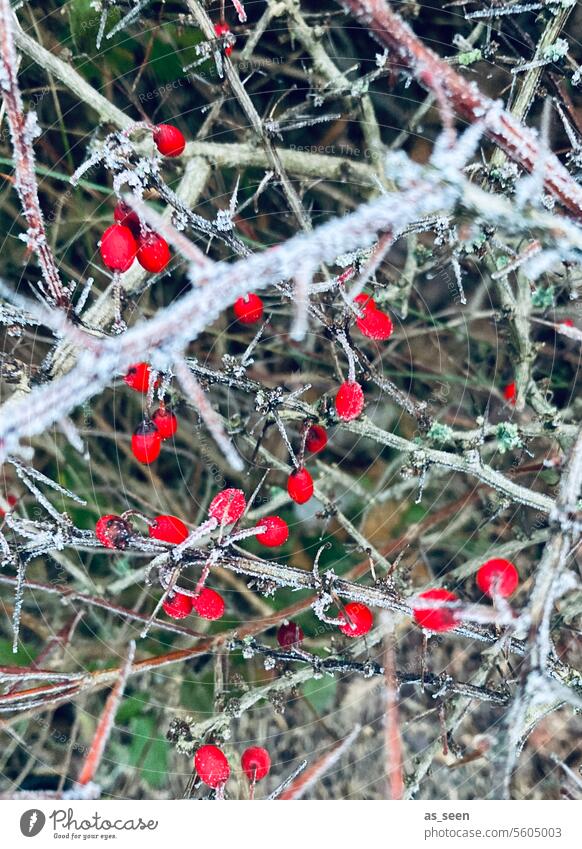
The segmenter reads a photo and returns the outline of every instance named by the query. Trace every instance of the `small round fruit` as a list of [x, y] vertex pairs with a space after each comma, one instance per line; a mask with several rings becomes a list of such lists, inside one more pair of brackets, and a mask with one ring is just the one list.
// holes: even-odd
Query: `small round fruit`
[[360, 602], [351, 602], [345, 605], [345, 615], [342, 612], [338, 618], [343, 619], [343, 624], [339, 625], [340, 631], [345, 635], [349, 637], [354, 638], [364, 635], [370, 631], [373, 625], [373, 615], [369, 608]]
[[243, 514], [246, 507], [246, 500], [242, 490], [233, 488], [227, 488], [218, 493], [213, 499], [209, 507], [209, 516], [216, 519], [221, 523], [227, 525], [235, 523]]
[[174, 413], [166, 407], [160, 407], [153, 413], [152, 420], [156, 426], [162, 440], [166, 440], [172, 438], [178, 430], [178, 420]]
[[119, 224], [114, 224], [105, 230], [102, 236], [100, 244], [100, 251], [103, 262], [107, 268], [113, 271], [122, 272], [127, 271], [132, 264], [136, 256], [137, 250], [137, 244], [133, 234], [130, 228]]
[[[216, 35], [220, 38], [223, 36], [230, 34], [231, 31], [227, 23], [222, 21], [215, 24], [214, 30]], [[224, 52], [226, 56], [231, 56], [233, 49], [233, 45], [226, 45], [224, 48]]]
[[373, 299], [369, 295], [361, 294], [354, 299], [357, 304], [362, 315], [356, 318], [356, 323], [361, 333], [369, 338], [380, 341], [388, 339], [392, 333], [393, 329], [393, 325], [389, 316], [385, 313], [378, 309]]
[[351, 381], [346, 381], [340, 387], [336, 395], [335, 402], [336, 411], [339, 418], [344, 421], [350, 421], [356, 418], [361, 414], [364, 404], [364, 394], [362, 388], [357, 382]]
[[315, 454], [320, 453], [327, 445], [328, 439], [326, 430], [322, 425], [314, 424], [309, 427], [306, 438], [305, 446], [308, 452]]
[[510, 596], [517, 588], [519, 581], [519, 574], [514, 564], [506, 559], [500, 558], [493, 558], [484, 563], [479, 569], [476, 576], [476, 581], [479, 588], [484, 594], [493, 597], [496, 595], [506, 598]]
[[230, 774], [230, 767], [227, 759], [223, 752], [215, 745], [204, 745], [197, 750], [194, 757], [194, 767], [199, 777], [204, 783], [212, 788], [216, 789], [224, 785], [228, 779]]
[[152, 273], [158, 273], [164, 270], [171, 258], [169, 247], [165, 239], [158, 234], [153, 232], [149, 232], [141, 237], [138, 242], [137, 257], [139, 264], [146, 270]]
[[517, 395], [517, 391], [515, 382], [511, 382], [504, 387], [503, 393], [505, 400], [515, 406]]
[[106, 548], [124, 550], [128, 547], [132, 534], [132, 529], [128, 522], [118, 515], [110, 514], [101, 517], [96, 523], [95, 532], [97, 538]]
[[153, 422], [149, 420], [144, 420], [135, 430], [131, 440], [131, 446], [133, 454], [138, 461], [143, 464], [149, 464], [153, 462], [158, 458], [161, 448], [161, 439], [157, 428]]
[[149, 387], [151, 372], [149, 365], [144, 362], [131, 365], [123, 379], [126, 384], [132, 389], [139, 392], [147, 393]]
[[279, 644], [282, 648], [287, 648], [300, 646], [304, 638], [304, 633], [301, 627], [297, 623], [291, 622], [284, 622], [278, 629], [276, 637]]
[[192, 611], [193, 606], [191, 597], [181, 593], [175, 592], [164, 599], [162, 606], [165, 613], [172, 618], [177, 619], [185, 619]]
[[253, 293], [249, 294], [236, 300], [233, 306], [235, 316], [240, 323], [247, 325], [259, 322], [263, 318], [264, 307], [262, 299], [257, 295]]
[[179, 129], [173, 125], [161, 124], [155, 127], [153, 133], [154, 142], [159, 152], [168, 157], [176, 157], [181, 155], [184, 150], [186, 143], [185, 137]]
[[224, 600], [220, 594], [213, 590], [205, 587], [201, 591], [198, 597], [193, 599], [193, 607], [195, 612], [202, 618], [213, 621], [219, 619], [223, 616], [225, 609], [225, 604]]
[[[18, 499], [14, 494], [9, 494], [4, 498], [7, 504], [10, 512], [13, 507], [18, 503]], [[6, 511], [0, 506], [0, 519], [4, 518]]]
[[561, 325], [569, 328], [573, 328], [575, 325], [573, 320], [569, 318], [567, 318], [560, 321]]
[[114, 209], [114, 218], [117, 223], [130, 229], [137, 240], [140, 233], [140, 221], [136, 212], [123, 202], [119, 201]]
[[187, 526], [177, 517], [170, 515], [160, 515], [153, 518], [153, 523], [149, 525], [149, 537], [162, 541], [175, 544], [179, 544], [185, 540], [189, 534]]
[[270, 546], [274, 547], [283, 545], [287, 541], [289, 534], [289, 530], [286, 522], [281, 518], [277, 516], [266, 517], [261, 519], [257, 527], [260, 527], [264, 529], [261, 533], [256, 535], [258, 542], [265, 546]]
[[[428, 630], [439, 632], [446, 632], [456, 627], [459, 622], [456, 611], [446, 607], [438, 606], [433, 608], [428, 607], [418, 608], [413, 608], [414, 619], [419, 626]], [[453, 602], [458, 601], [458, 596], [454, 593], [441, 588], [435, 588], [424, 592], [419, 595], [419, 599], [426, 599], [441, 602]]]
[[303, 504], [310, 500], [313, 494], [314, 490], [313, 480], [308, 470], [303, 467], [292, 472], [288, 479], [287, 486], [287, 490], [290, 497], [296, 504]]
[[271, 760], [268, 751], [261, 747], [249, 747], [243, 753], [241, 757], [241, 762], [242, 768], [249, 782], [254, 784], [267, 776], [270, 770], [271, 764]]

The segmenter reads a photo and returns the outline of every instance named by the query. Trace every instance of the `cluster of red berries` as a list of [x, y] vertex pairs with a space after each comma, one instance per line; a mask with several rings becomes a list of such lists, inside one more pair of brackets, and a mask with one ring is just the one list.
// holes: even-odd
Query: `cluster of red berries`
[[[223, 525], [232, 525], [242, 517], [246, 508], [246, 500], [242, 490], [228, 488], [218, 493], [211, 502], [209, 509], [209, 515]], [[277, 547], [282, 545], [288, 540], [289, 530], [287, 523], [280, 516], [268, 516], [261, 519], [256, 527], [262, 529], [260, 533], [256, 533], [256, 538], [261, 545], [272, 547]]]
[[[228, 760], [220, 748], [208, 743], [197, 750], [194, 757], [194, 767], [199, 778], [208, 786], [214, 789], [223, 788], [229, 778], [231, 770]], [[244, 774], [252, 787], [268, 775], [271, 767], [271, 761], [268, 751], [261, 747], [254, 746], [245, 749], [241, 757], [241, 766]]]
[[[425, 606], [413, 609], [414, 618], [417, 624], [424, 629], [436, 632], [443, 632], [451, 630], [461, 623], [457, 610], [442, 605], [448, 603], [454, 603], [460, 600], [455, 593], [442, 588], [434, 588], [421, 593], [417, 598], [427, 601], [434, 601], [442, 603], [435, 607]], [[506, 559], [494, 558], [481, 565], [476, 576], [476, 583], [482, 593], [492, 598], [498, 597], [507, 598], [516, 590], [519, 582], [519, 576], [515, 565]]]
[[[149, 464], [155, 461], [160, 454], [162, 442], [172, 438], [178, 430], [178, 421], [176, 416], [162, 401], [149, 419], [145, 418], [138, 426], [132, 435], [131, 446], [135, 458], [142, 464]], [[143, 362], [131, 365], [123, 379], [126, 384], [135, 391], [147, 394], [151, 381], [151, 370], [148, 364]]]

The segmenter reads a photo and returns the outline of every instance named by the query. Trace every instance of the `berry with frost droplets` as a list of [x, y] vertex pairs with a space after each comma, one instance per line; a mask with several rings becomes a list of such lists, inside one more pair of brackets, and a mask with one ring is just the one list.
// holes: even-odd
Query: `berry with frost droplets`
[[[445, 607], [437, 606], [433, 608], [429, 607], [413, 608], [414, 619], [420, 627], [437, 632], [445, 632], [456, 627], [459, 621], [455, 610]], [[453, 602], [458, 601], [458, 596], [454, 593], [441, 588], [435, 588], [421, 593], [417, 598], [425, 600], [432, 600], [440, 602]]]
[[303, 467], [292, 472], [288, 479], [287, 486], [287, 490], [290, 497], [296, 504], [303, 504], [310, 500], [314, 491], [313, 479], [307, 469]]
[[153, 273], [159, 273], [166, 267], [171, 258], [168, 244], [164, 238], [158, 234], [153, 232], [149, 232], [141, 237], [138, 242], [137, 257], [139, 264], [147, 271]]
[[242, 490], [233, 488], [227, 488], [218, 493], [213, 499], [209, 507], [209, 516], [216, 519], [222, 524], [228, 525], [235, 523], [243, 514], [246, 507], [246, 500]]
[[249, 294], [236, 300], [233, 306], [235, 316], [240, 323], [248, 325], [258, 322], [262, 319], [264, 308], [262, 299], [257, 295], [253, 293]]
[[103, 262], [107, 268], [113, 271], [120, 272], [124, 272], [128, 270], [132, 264], [136, 256], [137, 250], [137, 243], [130, 228], [119, 224], [114, 224], [105, 230], [102, 236], [100, 246], [100, 251]]
[[393, 329], [393, 325], [391, 319], [386, 313], [378, 309], [373, 299], [369, 295], [361, 294], [354, 299], [358, 306], [358, 310], [363, 314], [356, 318], [356, 324], [361, 333], [369, 338], [380, 341], [386, 340], [391, 336]]
[[[214, 30], [216, 35], [220, 38], [226, 35], [230, 34], [231, 31], [228, 25], [224, 20], [220, 22], [215, 24]], [[233, 46], [229, 44], [224, 47], [224, 52], [226, 56], [230, 56], [233, 50]]]
[[177, 517], [170, 515], [160, 515], [155, 517], [149, 527], [149, 536], [154, 539], [175, 544], [179, 544], [185, 540], [189, 534], [187, 526]]
[[173, 412], [165, 407], [160, 407], [153, 413], [152, 420], [158, 429], [161, 439], [166, 440], [172, 438], [178, 430], [178, 423], [177, 418]]
[[514, 564], [506, 559], [500, 558], [493, 558], [484, 563], [479, 569], [476, 576], [476, 581], [479, 588], [484, 594], [493, 597], [497, 595], [505, 598], [510, 596], [517, 588], [519, 581], [519, 574]]
[[192, 611], [193, 606], [191, 597], [179, 592], [175, 592], [166, 597], [162, 603], [162, 607], [165, 613], [172, 618], [177, 619], [185, 619]]
[[241, 757], [241, 762], [242, 768], [249, 782], [254, 784], [267, 776], [270, 770], [271, 764], [271, 760], [268, 751], [261, 747], [249, 747], [243, 753]]
[[144, 420], [135, 430], [131, 440], [131, 446], [133, 454], [138, 461], [143, 464], [149, 464], [153, 462], [158, 458], [161, 448], [161, 440], [159, 432], [155, 424], [149, 420]]
[[147, 363], [144, 362], [131, 365], [123, 379], [126, 384], [131, 388], [136, 391], [144, 393], [148, 391], [151, 373], [150, 367]]
[[344, 621], [339, 626], [340, 630], [344, 635], [354, 638], [367, 634], [371, 629], [373, 625], [373, 615], [369, 608], [360, 602], [351, 602], [345, 605], [345, 614], [341, 612], [338, 618]]
[[223, 752], [215, 745], [204, 745], [198, 749], [194, 757], [194, 767], [200, 779], [206, 784], [212, 788], [216, 789], [223, 786], [229, 778], [230, 772], [230, 767], [227, 759]]
[[200, 617], [211, 621], [219, 619], [223, 616], [225, 608], [225, 604], [224, 600], [220, 594], [213, 590], [205, 587], [201, 591], [198, 597], [193, 599], [193, 609]]
[[175, 126], [167, 124], [160, 124], [155, 127], [153, 133], [154, 142], [159, 152], [168, 157], [176, 157], [181, 155], [184, 150], [186, 142], [185, 138], [181, 131]]
[[289, 534], [289, 530], [286, 522], [281, 518], [277, 516], [272, 516], [261, 519], [257, 527], [260, 527], [264, 529], [261, 533], [256, 535], [256, 538], [262, 545], [276, 547], [282, 545], [287, 541]]
[[307, 451], [313, 454], [319, 453], [326, 448], [328, 440], [327, 433], [324, 427], [318, 424], [314, 424], [309, 427], [307, 434], [305, 444]]
[[357, 382], [351, 381], [346, 381], [340, 387], [336, 395], [335, 402], [336, 411], [339, 418], [344, 421], [350, 421], [356, 418], [361, 414], [364, 404], [364, 394], [362, 388]]
[[517, 391], [515, 382], [511, 382], [504, 387], [503, 393], [505, 400], [515, 406], [517, 395]]
[[291, 622], [284, 622], [279, 628], [276, 635], [279, 645], [284, 648], [288, 648], [300, 645], [304, 638], [304, 633], [301, 627], [297, 623]]
[[108, 514], [100, 518], [96, 523], [95, 532], [97, 538], [106, 548], [124, 550], [128, 547], [132, 534], [132, 529], [128, 522], [118, 515]]

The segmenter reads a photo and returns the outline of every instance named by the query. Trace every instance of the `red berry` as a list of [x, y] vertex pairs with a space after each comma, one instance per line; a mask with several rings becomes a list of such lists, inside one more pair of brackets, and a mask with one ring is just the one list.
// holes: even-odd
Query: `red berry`
[[165, 407], [160, 407], [153, 413], [152, 420], [158, 429], [161, 439], [164, 440], [172, 438], [178, 430], [178, 423], [176, 415]]
[[242, 768], [249, 782], [254, 783], [260, 781], [267, 776], [270, 770], [271, 760], [268, 751], [261, 747], [249, 747], [243, 753], [241, 757], [241, 762]]
[[561, 321], [560, 324], [567, 327], [572, 328], [575, 326], [573, 320], [568, 318]]
[[314, 424], [309, 427], [307, 434], [305, 443], [307, 451], [314, 454], [318, 453], [325, 449], [328, 441], [327, 433], [324, 427], [316, 424]]
[[278, 516], [272, 516], [261, 519], [258, 526], [264, 528], [261, 534], [257, 534], [256, 538], [262, 545], [269, 546], [278, 546], [282, 545], [287, 541], [289, 534], [289, 530], [286, 522]]
[[300, 645], [304, 638], [304, 633], [301, 627], [297, 624], [293, 622], [282, 623], [277, 632], [277, 641], [281, 647], [287, 648]]
[[507, 401], [513, 405], [516, 403], [517, 394], [516, 385], [514, 381], [504, 387], [503, 393], [504, 397]]
[[161, 440], [160, 435], [156, 426], [152, 421], [144, 420], [135, 430], [131, 440], [132, 451], [136, 459], [143, 464], [150, 464], [158, 458], [161, 448]]
[[[18, 499], [14, 494], [9, 494], [4, 498], [10, 509], [18, 503]], [[0, 507], [0, 518], [2, 518], [6, 515], [6, 511]]]
[[308, 470], [303, 467], [292, 472], [288, 479], [287, 486], [288, 493], [291, 499], [298, 504], [303, 504], [310, 500], [314, 491], [313, 480]]
[[347, 636], [354, 638], [361, 636], [369, 632], [373, 625], [373, 615], [369, 608], [363, 604], [358, 602], [351, 602], [345, 605], [345, 615], [342, 612], [338, 618], [343, 619], [343, 624], [339, 625], [340, 631]]
[[162, 607], [165, 613], [172, 618], [177, 619], [185, 619], [192, 611], [193, 606], [191, 597], [181, 593], [175, 592], [165, 598], [163, 602]]
[[246, 507], [246, 500], [243, 491], [235, 488], [227, 488], [218, 493], [213, 499], [209, 507], [209, 515], [225, 525], [234, 524], [242, 515]]
[[186, 143], [185, 137], [179, 129], [173, 125], [161, 124], [155, 127], [153, 133], [154, 142], [160, 153], [168, 157], [176, 157], [181, 155], [184, 150]]
[[209, 588], [203, 588], [198, 597], [193, 599], [193, 607], [195, 612], [202, 618], [209, 620], [215, 620], [219, 619], [223, 616], [225, 608], [225, 602], [221, 595], [215, 591]]
[[123, 379], [128, 386], [136, 391], [147, 393], [149, 387], [151, 372], [149, 365], [147, 363], [142, 362], [130, 366], [129, 370]]
[[138, 239], [137, 259], [141, 266], [146, 270], [152, 273], [159, 273], [166, 267], [171, 258], [169, 247], [165, 239], [158, 234], [153, 232], [149, 232]]
[[510, 596], [517, 588], [519, 581], [519, 574], [514, 564], [507, 560], [502, 558], [493, 558], [484, 563], [479, 569], [476, 576], [476, 581], [479, 588], [483, 593], [491, 597], [496, 594], [505, 598]]
[[258, 322], [262, 319], [264, 308], [262, 299], [257, 295], [250, 292], [247, 296], [237, 299], [233, 305], [234, 313], [239, 322], [243, 324], [252, 324]]
[[[214, 25], [216, 26], [214, 28], [216, 36], [220, 38], [223, 36], [230, 34], [231, 31], [227, 23], [222, 21]], [[224, 52], [226, 56], [231, 56], [233, 49], [233, 45], [228, 45], [224, 47]]]
[[114, 219], [119, 224], [129, 228], [132, 232], [135, 238], [137, 239], [140, 233], [140, 221], [136, 212], [131, 209], [128, 205], [121, 201], [117, 203], [114, 209]]
[[129, 227], [118, 224], [114, 224], [105, 230], [102, 236], [100, 246], [100, 251], [103, 262], [110, 270], [122, 272], [127, 271], [134, 261], [137, 251], [137, 244], [133, 234]]
[[[445, 607], [437, 607], [433, 608], [413, 608], [413, 613], [415, 620], [420, 627], [437, 632], [443, 632], [453, 629], [458, 623], [458, 618], [455, 610]], [[458, 600], [458, 596], [454, 593], [443, 589], [436, 588], [424, 592], [419, 595], [419, 599], [426, 599], [444, 602], [453, 602]]]
[[225, 784], [229, 777], [230, 773], [230, 767], [227, 759], [223, 752], [216, 746], [212, 745], [206, 745], [199, 748], [196, 753], [194, 759], [194, 766], [197, 773], [200, 778], [204, 783], [213, 788], [218, 788]]
[[170, 515], [160, 515], [154, 518], [153, 523], [149, 527], [149, 535], [151, 538], [170, 543], [178, 544], [184, 541], [188, 537], [189, 533], [187, 526], [177, 517]]
[[354, 300], [359, 306], [359, 310], [363, 313], [361, 317], [356, 318], [356, 323], [360, 331], [366, 336], [375, 340], [385, 340], [389, 338], [393, 329], [392, 321], [388, 315], [377, 308], [376, 304], [370, 296], [363, 294], [359, 294]]
[[95, 532], [97, 538], [106, 548], [124, 550], [128, 547], [132, 534], [131, 526], [121, 516], [110, 514], [101, 517], [96, 523]]
[[345, 381], [340, 387], [336, 395], [335, 401], [335, 405], [338, 417], [344, 421], [349, 421], [355, 419], [361, 414], [364, 404], [364, 394], [360, 385], [356, 382]]

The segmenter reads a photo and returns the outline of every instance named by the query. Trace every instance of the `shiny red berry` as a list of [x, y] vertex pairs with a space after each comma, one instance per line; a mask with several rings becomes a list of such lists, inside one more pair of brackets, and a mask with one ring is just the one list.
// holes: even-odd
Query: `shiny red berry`
[[304, 638], [304, 633], [301, 627], [297, 623], [291, 622], [284, 622], [279, 628], [276, 635], [279, 645], [284, 648], [287, 648], [300, 645]]
[[287, 482], [287, 490], [290, 497], [296, 504], [303, 504], [310, 500], [313, 494], [314, 490], [313, 480], [308, 470], [304, 468], [300, 468], [291, 473]]
[[261, 747], [249, 747], [243, 753], [241, 757], [241, 766], [249, 782], [254, 783], [260, 781], [268, 775], [271, 765], [271, 760], [268, 751]]
[[162, 541], [175, 544], [179, 544], [185, 540], [189, 535], [189, 531], [186, 525], [177, 517], [170, 515], [160, 515], [153, 518], [153, 523], [149, 525], [149, 537]]
[[243, 491], [235, 488], [227, 488], [218, 493], [213, 499], [209, 507], [209, 516], [216, 519], [222, 524], [229, 525], [237, 521], [243, 514], [246, 507], [246, 500]]
[[[216, 36], [220, 38], [226, 35], [230, 34], [231, 31], [227, 23], [222, 21], [214, 25], [216, 26], [214, 28]], [[224, 47], [224, 52], [226, 56], [231, 56], [233, 49], [233, 45], [228, 45]]]
[[132, 529], [128, 522], [118, 515], [110, 514], [101, 517], [96, 523], [95, 532], [97, 538], [106, 548], [124, 550], [128, 547], [132, 534]]
[[560, 321], [561, 326], [562, 325], [571, 328], [573, 328], [575, 325], [573, 320], [569, 318]]
[[158, 458], [161, 448], [161, 439], [158, 429], [152, 421], [144, 420], [135, 430], [131, 440], [131, 446], [133, 454], [138, 461], [143, 464], [150, 464]]
[[193, 606], [191, 597], [181, 593], [175, 592], [165, 598], [162, 604], [162, 607], [165, 613], [172, 618], [177, 619], [185, 619], [192, 611]]
[[354, 299], [357, 304], [362, 315], [356, 318], [356, 323], [361, 333], [369, 338], [376, 340], [385, 340], [389, 338], [393, 330], [393, 325], [389, 316], [377, 308], [376, 304], [370, 296], [362, 294]]
[[204, 745], [197, 750], [194, 757], [194, 767], [200, 779], [209, 786], [215, 789], [224, 785], [228, 779], [230, 774], [230, 767], [227, 759], [223, 752], [215, 745]]
[[349, 421], [355, 419], [361, 414], [364, 404], [364, 394], [360, 385], [356, 382], [346, 381], [340, 387], [336, 395], [335, 401], [335, 405], [338, 417], [344, 421]]
[[345, 605], [345, 614], [341, 612], [338, 618], [344, 621], [339, 625], [339, 629], [344, 635], [354, 638], [364, 635], [370, 631], [373, 625], [373, 615], [369, 608], [360, 602], [351, 602]]
[[[18, 498], [12, 494], [8, 494], [4, 499], [10, 509], [14, 507], [18, 502]], [[0, 507], [0, 519], [6, 515], [6, 511]]]
[[504, 387], [503, 393], [505, 400], [515, 406], [517, 395], [517, 391], [515, 382], [512, 382]]
[[137, 240], [140, 233], [140, 221], [136, 212], [131, 209], [128, 205], [120, 201], [117, 204], [114, 209], [114, 218], [117, 223], [130, 229]]
[[205, 587], [201, 591], [198, 597], [193, 599], [193, 608], [199, 617], [209, 620], [215, 620], [219, 619], [223, 616], [225, 609], [225, 604], [224, 600], [220, 594], [213, 590]]
[[149, 232], [139, 238], [138, 242], [137, 257], [139, 264], [146, 270], [152, 273], [159, 273], [166, 267], [171, 257], [168, 244], [163, 237], [153, 232]]
[[152, 420], [158, 429], [161, 439], [164, 440], [172, 438], [178, 430], [178, 420], [174, 413], [165, 407], [160, 407], [153, 413]]
[[143, 393], [147, 393], [149, 386], [151, 371], [149, 366], [147, 363], [142, 362], [130, 366], [127, 373], [122, 380], [132, 389]]
[[[452, 629], [458, 625], [459, 621], [456, 611], [450, 608], [437, 606], [433, 608], [428, 607], [418, 608], [413, 608], [414, 619], [420, 627], [437, 632], [444, 632]], [[458, 600], [458, 596], [454, 593], [441, 588], [435, 588], [424, 592], [419, 595], [420, 599], [434, 600], [440, 602], [454, 602]]]
[[100, 251], [103, 262], [107, 268], [113, 271], [123, 272], [127, 271], [134, 261], [137, 251], [137, 244], [133, 234], [130, 228], [119, 224], [114, 224], [105, 230], [102, 236], [100, 246]]
[[309, 427], [307, 434], [305, 445], [308, 452], [316, 454], [324, 450], [327, 445], [328, 440], [327, 433], [324, 427], [318, 424], [314, 424]]
[[282, 545], [287, 541], [289, 535], [289, 531], [286, 521], [277, 516], [266, 517], [261, 519], [258, 526], [265, 529], [255, 537], [262, 545], [274, 547]]
[[262, 299], [257, 295], [253, 293], [249, 294], [236, 300], [233, 306], [234, 313], [239, 322], [243, 324], [252, 324], [258, 322], [262, 319], [264, 308]]
[[161, 124], [155, 127], [153, 133], [154, 142], [160, 153], [165, 156], [170, 157], [176, 157], [181, 155], [184, 150], [186, 143], [185, 137], [179, 129], [173, 125]]
[[519, 574], [514, 564], [506, 559], [500, 558], [493, 558], [484, 563], [479, 569], [476, 576], [476, 581], [479, 588], [483, 593], [491, 597], [498, 595], [505, 598], [510, 596], [517, 588], [519, 581]]

